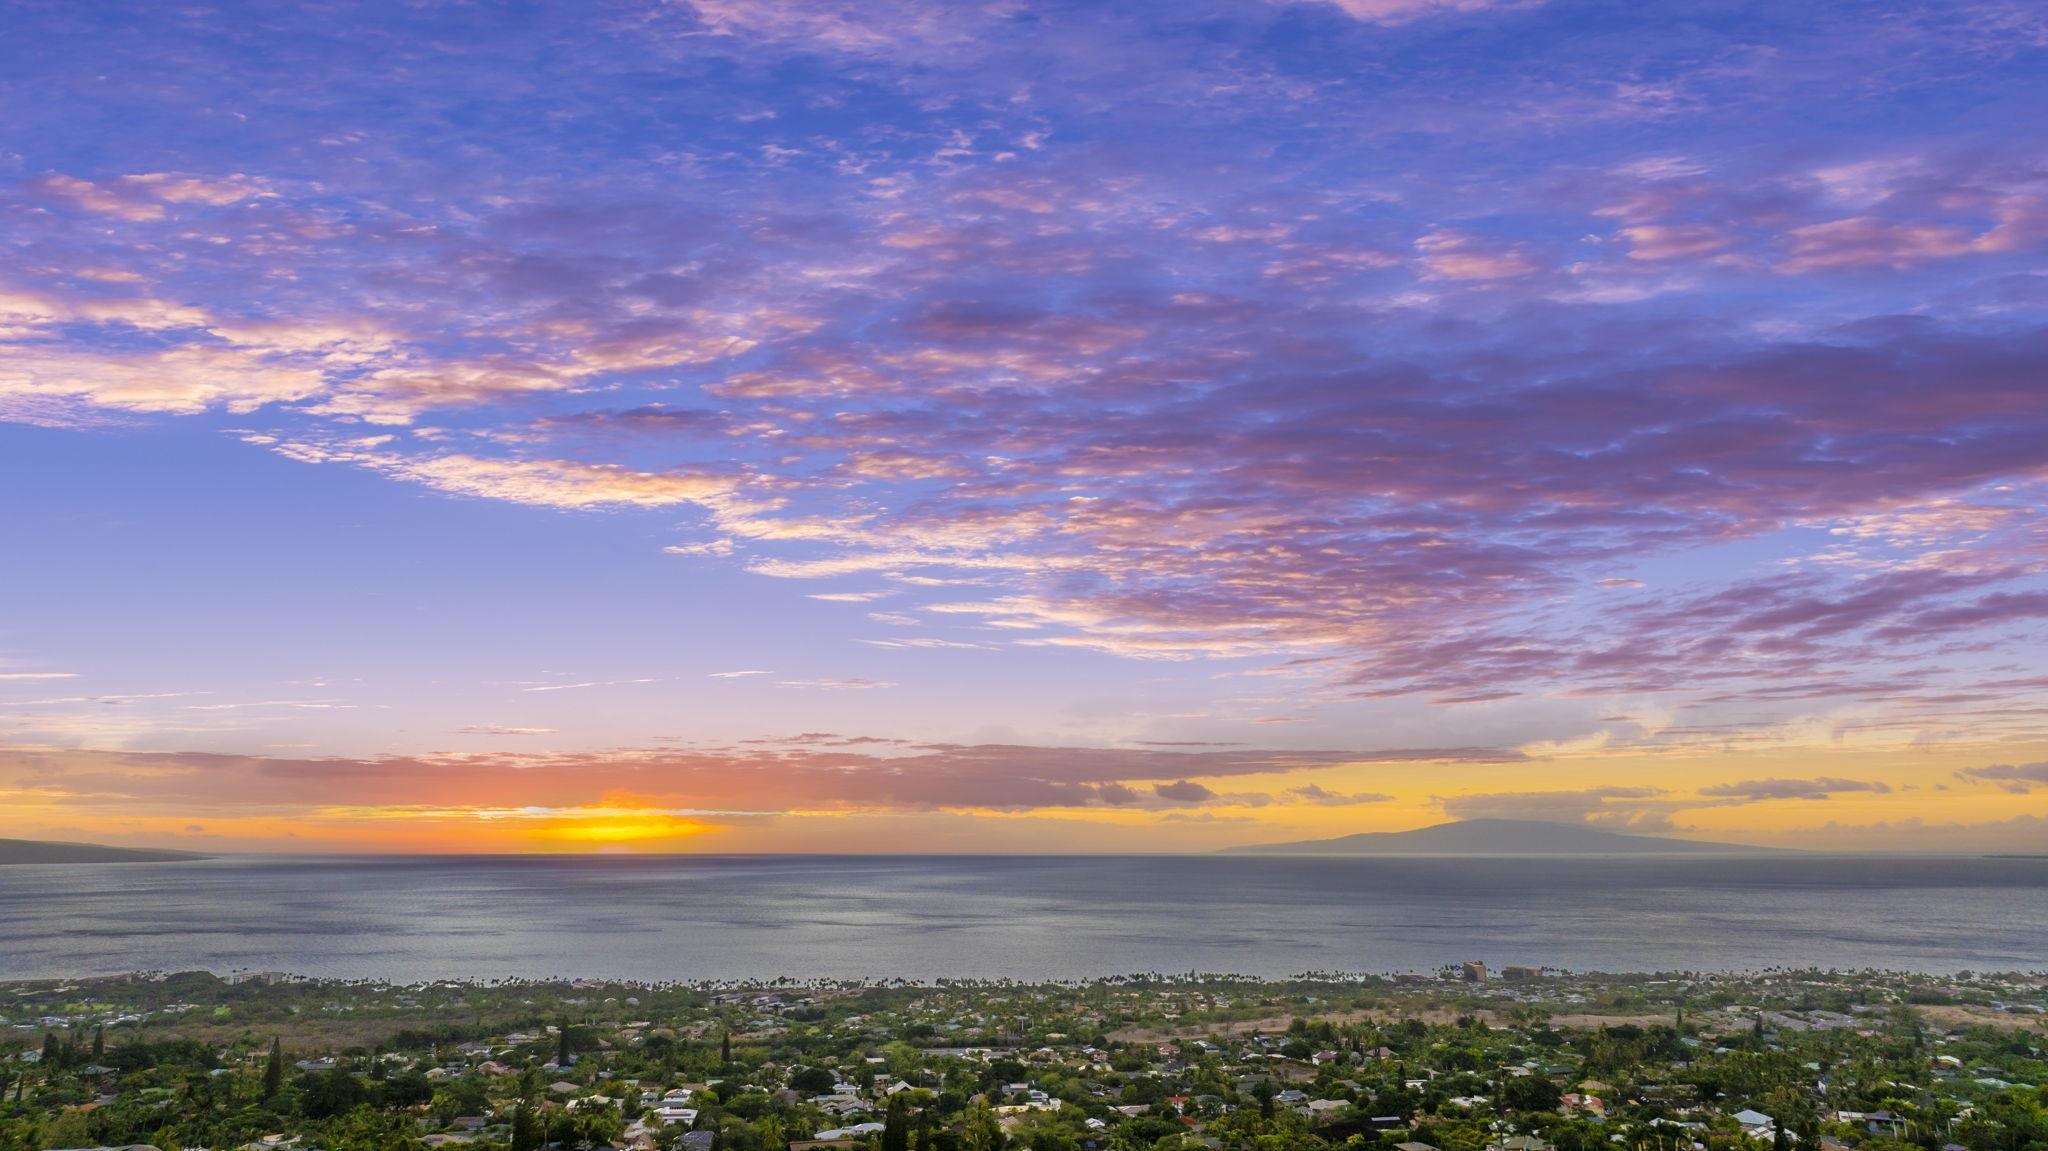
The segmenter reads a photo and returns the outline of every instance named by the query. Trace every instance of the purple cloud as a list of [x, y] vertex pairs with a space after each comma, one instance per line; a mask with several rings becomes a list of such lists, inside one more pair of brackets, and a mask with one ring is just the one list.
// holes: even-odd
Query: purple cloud
[[1835, 794], [1855, 792], [1885, 794], [1893, 789], [1881, 781], [1862, 781], [1830, 777], [1810, 779], [1763, 779], [1703, 787], [1698, 790], [1702, 796], [1730, 798], [1750, 802], [1778, 799], [1826, 800]]
[[[2048, 165], [2010, 121], [2040, 70], [2039, 19], [2018, 4], [1956, 3], [1869, 19], [1866, 4], [1816, 2], [1782, 18], [1708, 7], [1674, 40], [1663, 12], [1482, 0], [1109, 5], [691, 2], [504, 23], [483, 10], [344, 4], [319, 28], [262, 28], [262, 50], [220, 10], [167, 8], [115, 31], [91, 13], [26, 17], [18, 83], [45, 96], [20, 110], [0, 195], [11, 262], [0, 283], [0, 420], [92, 430], [111, 425], [223, 429], [217, 452], [274, 453], [332, 482], [355, 472], [452, 503], [571, 513], [673, 558], [677, 582], [755, 576], [740, 608], [770, 619], [821, 586], [827, 603], [894, 593], [831, 639], [896, 659], [1104, 653], [1165, 667], [1217, 660], [1291, 674], [1300, 692], [1240, 709], [1247, 718], [1499, 722], [1502, 746], [1557, 737], [1537, 715], [1595, 696], [1654, 696], [1676, 717], [1644, 742], [1765, 738], [1779, 720], [1854, 703], [1871, 707], [1833, 721], [2024, 736], [2048, 688], [2017, 671], [2048, 625], [2048, 549], [2036, 510], [2048, 468], [2048, 336], [2037, 269], [2048, 242]], [[1017, 796], [1123, 804], [1178, 799], [1142, 785], [1218, 773], [1162, 766], [1159, 772], [1019, 783]], [[920, 665], [899, 674], [774, 673], [809, 698], [913, 695]], [[1544, 800], [1586, 819], [1631, 796]], [[717, 667], [793, 666], [729, 652]]]
[[1217, 793], [1205, 786], [1184, 779], [1169, 783], [1155, 784], [1152, 790], [1159, 798], [1178, 803], [1199, 803], [1217, 798]]
[[1349, 793], [1333, 792], [1311, 783], [1287, 790], [1285, 794], [1295, 800], [1325, 806], [1349, 806], [1392, 801], [1393, 796], [1384, 793], [1370, 792]]
[[2029, 794], [2034, 786], [2048, 786], [2048, 761], [2023, 764], [1994, 764], [1979, 768], [1965, 768], [1956, 773], [1958, 778], [1969, 781], [1991, 782], [2015, 794]]

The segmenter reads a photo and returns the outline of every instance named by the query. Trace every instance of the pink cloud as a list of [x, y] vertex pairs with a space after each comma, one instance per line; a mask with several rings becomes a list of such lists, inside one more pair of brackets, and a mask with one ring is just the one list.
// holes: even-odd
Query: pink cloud
[[[68, 804], [230, 812], [348, 808], [572, 807], [622, 793], [664, 806], [751, 811], [971, 808], [1020, 809], [1107, 806], [1269, 803], [1265, 795], [1222, 794], [1186, 778], [1279, 774], [1351, 763], [1514, 760], [1517, 753], [1481, 749], [1415, 749], [1372, 752], [1253, 750], [1203, 751], [939, 744], [899, 746], [897, 741], [819, 736], [764, 745], [695, 751], [630, 749], [603, 753], [440, 755], [378, 759], [275, 759], [207, 754], [0, 749], [0, 785], [28, 788]], [[530, 734], [529, 729], [487, 729], [495, 733]], [[868, 749], [875, 744], [894, 747], [885, 754]]]
[[1485, 281], [1514, 279], [1532, 274], [1541, 268], [1536, 260], [1519, 247], [1489, 241], [1456, 231], [1437, 230], [1420, 237], [1415, 244], [1425, 276], [1434, 279], [1465, 281]]
[[55, 173], [32, 180], [29, 188], [45, 197], [78, 209], [131, 222], [163, 221], [169, 214], [164, 205], [193, 205], [220, 207], [271, 194], [263, 182], [238, 174], [221, 177], [202, 177], [161, 173], [126, 175], [96, 181]]
[[1733, 242], [1729, 237], [1711, 226], [1696, 224], [1640, 224], [1622, 228], [1621, 235], [1630, 242], [1629, 256], [1633, 259], [1651, 261], [1686, 259], [1712, 254], [1726, 249]]
[[162, 204], [141, 194], [140, 190], [117, 183], [105, 185], [61, 174], [53, 174], [32, 182], [31, 188], [49, 198], [82, 210], [132, 221], [151, 221], [163, 219], [167, 214]]
[[1929, 261], [1966, 254], [1977, 248], [1976, 238], [1964, 229], [1950, 225], [1900, 223], [1864, 216], [1801, 226], [1789, 230], [1789, 256], [1778, 265], [1781, 271], [1793, 274], [1857, 267], [1885, 267], [1901, 269]]
[[1544, 0], [1318, 0], [1330, 4], [1357, 20], [1377, 24], [1396, 25], [1440, 15], [1533, 8]]

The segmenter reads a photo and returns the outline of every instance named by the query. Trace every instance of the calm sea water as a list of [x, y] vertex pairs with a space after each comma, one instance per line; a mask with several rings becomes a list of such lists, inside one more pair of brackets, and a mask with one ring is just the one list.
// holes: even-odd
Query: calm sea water
[[1141, 972], [1222, 972], [1274, 977], [1309, 971], [1399, 972], [1465, 959], [1610, 971], [1751, 969], [1769, 966], [1876, 967], [1930, 971], [2038, 969], [2048, 965], [2048, 858], [1587, 858], [903, 857], [237, 858], [187, 864], [0, 866], [0, 978], [59, 977], [143, 970], [266, 968], [327, 977], [395, 979], [583, 976], [648, 980], [762, 977], [1000, 977], [1058, 979]]

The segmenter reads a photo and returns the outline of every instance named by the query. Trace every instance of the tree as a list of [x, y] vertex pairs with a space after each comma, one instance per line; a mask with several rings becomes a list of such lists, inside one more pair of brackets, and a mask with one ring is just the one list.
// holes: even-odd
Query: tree
[[572, 1059], [569, 1021], [565, 1018], [561, 1022], [558, 1031], [558, 1046], [556, 1060], [558, 1067], [566, 1067], [570, 1065]]
[[1562, 1102], [1561, 1091], [1557, 1084], [1548, 1078], [1540, 1075], [1529, 1075], [1508, 1078], [1501, 1091], [1503, 1103], [1511, 1110], [1522, 1112], [1547, 1112], [1556, 1110]]
[[2048, 1111], [2037, 1096], [2005, 1089], [1983, 1103], [1970, 1118], [1958, 1125], [1957, 1133], [1966, 1146], [1985, 1151], [2028, 1151], [2048, 1145]]
[[881, 1134], [880, 1151], [909, 1151], [909, 1115], [906, 1101], [903, 1095], [899, 1094], [890, 1097]]
[[73, 1109], [64, 1109], [44, 1129], [42, 1136], [43, 1142], [31, 1145], [41, 1147], [71, 1147], [88, 1146], [97, 1141], [90, 1136], [90, 1112]]
[[388, 1107], [408, 1107], [430, 1102], [434, 1094], [433, 1084], [418, 1069], [410, 1069], [386, 1080], [379, 1091], [379, 1099], [382, 1105]]
[[369, 1091], [355, 1076], [339, 1065], [328, 1071], [300, 1076], [295, 1080], [304, 1113], [310, 1118], [321, 1119], [344, 1115], [369, 1101]]
[[805, 1067], [792, 1074], [789, 1080], [791, 1089], [810, 1095], [819, 1095], [829, 1093], [837, 1081], [830, 1071], [819, 1067]]
[[96, 1063], [105, 1055], [104, 1025], [96, 1027], [92, 1043], [92, 1057]]
[[329, 1130], [327, 1146], [333, 1151], [419, 1151], [424, 1146], [417, 1138], [412, 1122], [408, 1117], [383, 1114], [370, 1107], [357, 1107], [338, 1120]]
[[962, 1143], [968, 1151], [998, 1151], [1003, 1145], [1005, 1138], [999, 1119], [983, 1101], [978, 1104], [967, 1114], [962, 1135]]
[[263, 1084], [263, 1097], [267, 1099], [274, 1098], [281, 1089], [283, 1080], [283, 1064], [280, 1038], [274, 1037], [265, 1070]]
[[541, 1124], [528, 1106], [522, 1102], [514, 1111], [511, 1134], [510, 1151], [539, 1151], [543, 1140]]
[[609, 1108], [592, 1108], [580, 1114], [578, 1139], [581, 1144], [590, 1146], [607, 1147], [618, 1141], [624, 1126], [617, 1111]]
[[1803, 1091], [1789, 1085], [1772, 1089], [1765, 1094], [1763, 1101], [1765, 1109], [1774, 1117], [1775, 1125], [1795, 1139], [1811, 1146], [1817, 1139], [1819, 1132], [1819, 1114], [1813, 1102]]
[[721, 1044], [721, 1064], [729, 1064], [732, 1060], [731, 1033], [729, 1029], [722, 1033]]
[[46, 1075], [60, 1069], [63, 1063], [63, 1047], [54, 1032], [46, 1032], [42, 1048], [41, 1063], [45, 1070]]

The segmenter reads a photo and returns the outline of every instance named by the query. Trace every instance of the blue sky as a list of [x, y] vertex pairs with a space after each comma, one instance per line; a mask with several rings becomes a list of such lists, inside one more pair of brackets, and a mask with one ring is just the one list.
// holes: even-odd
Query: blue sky
[[2047, 16], [2012, 0], [1781, 5], [1731, 0], [1266, 0], [1138, 5], [681, 0], [583, 5], [11, 5], [1, 39], [0, 492], [0, 788], [43, 834], [231, 846], [771, 848], [872, 843], [879, 825], [944, 846], [1184, 848], [1513, 811], [1652, 832], [1936, 848], [2042, 842], [2048, 779], [2043, 282]]

